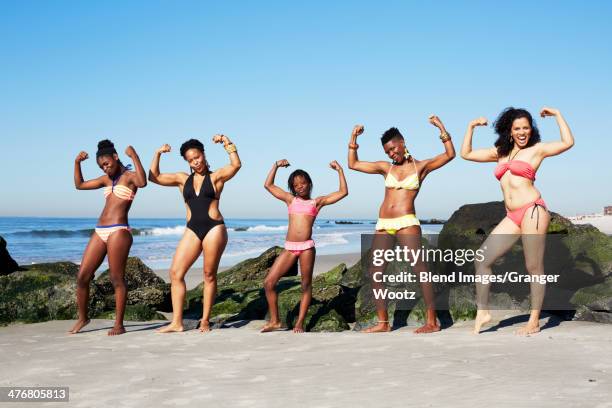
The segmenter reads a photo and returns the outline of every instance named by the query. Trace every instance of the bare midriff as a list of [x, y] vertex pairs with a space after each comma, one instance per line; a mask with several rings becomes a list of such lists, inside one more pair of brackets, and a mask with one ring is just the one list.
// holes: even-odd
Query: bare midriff
[[304, 214], [289, 214], [289, 222], [286, 240], [294, 242], [301, 242], [306, 241], [311, 239], [312, 234], [312, 230], [315, 219], [313, 216]]
[[414, 202], [419, 190], [393, 189], [389, 188], [385, 188], [385, 197], [379, 211], [379, 218], [395, 218], [410, 214], [416, 214], [414, 204]]

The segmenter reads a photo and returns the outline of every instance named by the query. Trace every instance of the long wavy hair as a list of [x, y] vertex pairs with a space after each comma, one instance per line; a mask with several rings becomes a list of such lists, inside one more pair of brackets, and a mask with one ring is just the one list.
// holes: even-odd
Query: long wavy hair
[[531, 115], [527, 110], [513, 107], [509, 107], [502, 111], [493, 124], [494, 129], [498, 136], [498, 138], [494, 144], [497, 149], [498, 157], [506, 157], [512, 150], [514, 142], [511, 136], [511, 131], [514, 120], [522, 118], [526, 118], [531, 126], [531, 133], [526, 147], [532, 146], [541, 140], [539, 131], [536, 124]]

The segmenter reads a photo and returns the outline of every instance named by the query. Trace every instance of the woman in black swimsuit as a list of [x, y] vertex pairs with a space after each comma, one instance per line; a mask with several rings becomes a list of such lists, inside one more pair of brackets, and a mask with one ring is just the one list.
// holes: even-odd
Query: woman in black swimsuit
[[220, 259], [227, 243], [227, 233], [223, 219], [219, 209], [219, 198], [225, 182], [231, 179], [240, 169], [241, 163], [235, 146], [226, 135], [215, 135], [212, 139], [214, 143], [223, 143], [230, 157], [230, 164], [211, 172], [205, 157], [203, 144], [198, 140], [190, 139], [181, 146], [180, 153], [190, 166], [191, 175], [183, 172], [173, 173], [160, 173], [159, 164], [161, 154], [169, 152], [171, 148], [167, 143], [157, 150], [152, 162], [149, 174], [149, 181], [165, 186], [178, 186], [183, 195], [187, 210], [187, 224], [184, 235], [179, 243], [170, 268], [171, 290], [173, 313], [173, 322], [157, 331], [162, 333], [183, 331], [182, 315], [186, 289], [184, 277], [186, 273], [201, 254], [204, 254], [204, 269], [203, 314], [199, 331], [210, 332], [209, 319], [216, 293], [216, 275]]

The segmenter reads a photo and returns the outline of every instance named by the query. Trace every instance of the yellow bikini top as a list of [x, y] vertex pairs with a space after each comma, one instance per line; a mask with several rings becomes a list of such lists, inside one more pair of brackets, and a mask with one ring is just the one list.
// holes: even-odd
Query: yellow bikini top
[[420, 186], [418, 173], [414, 159], [412, 159], [415, 170], [415, 173], [399, 181], [391, 174], [392, 164], [385, 179], [385, 187], [389, 188], [398, 189], [414, 190], [418, 190]]

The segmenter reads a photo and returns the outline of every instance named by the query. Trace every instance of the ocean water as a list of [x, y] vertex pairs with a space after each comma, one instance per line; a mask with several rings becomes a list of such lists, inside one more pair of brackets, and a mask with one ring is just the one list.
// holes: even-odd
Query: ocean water
[[[80, 263], [82, 254], [96, 224], [96, 218], [70, 218], [0, 217], [0, 234], [8, 243], [8, 249], [12, 257], [21, 265], [44, 262], [69, 261]], [[230, 266], [245, 259], [254, 257], [274, 245], [283, 245], [287, 229], [287, 218], [283, 219], [226, 219], [229, 241], [221, 260], [221, 266]], [[185, 220], [180, 218], [173, 219], [157, 218], [130, 218], [134, 241], [129, 255], [139, 257], [153, 269], [164, 269], [169, 268], [176, 246], [185, 229]], [[316, 219], [312, 237], [316, 241], [318, 255], [350, 253], [360, 252], [361, 234], [368, 234], [374, 231], [375, 220], [350, 220]], [[438, 234], [443, 225], [426, 225], [422, 226], [424, 234]], [[352, 224], [342, 224], [337, 221], [350, 221]]]

